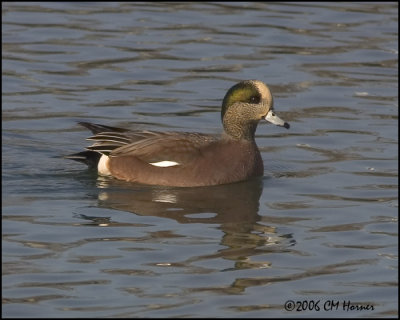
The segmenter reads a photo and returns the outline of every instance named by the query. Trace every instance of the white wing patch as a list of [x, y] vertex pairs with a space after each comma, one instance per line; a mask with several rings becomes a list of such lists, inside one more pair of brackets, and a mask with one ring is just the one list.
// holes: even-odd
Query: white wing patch
[[169, 167], [179, 165], [179, 163], [172, 161], [162, 161], [158, 162], [148, 163], [154, 166], [161, 167]]

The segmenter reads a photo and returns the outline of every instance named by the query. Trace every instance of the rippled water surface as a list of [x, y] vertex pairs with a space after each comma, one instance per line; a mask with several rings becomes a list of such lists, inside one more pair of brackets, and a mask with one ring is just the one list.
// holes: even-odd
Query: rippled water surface
[[[393, 317], [397, 315], [398, 283], [398, 3], [143, 3], [88, 2], [82, 3], [6, 3], [2, 2], [2, 197], [2, 317], [292, 317]], [[227, 89], [242, 79], [259, 79], [269, 84], [274, 94], [276, 112], [291, 125], [290, 131], [264, 123], [258, 126], [257, 140], [265, 165], [264, 178], [230, 185], [202, 188], [167, 188], [142, 186], [98, 177], [81, 164], [63, 159], [63, 155], [83, 150], [89, 133], [76, 124], [79, 120], [137, 129], [220, 132], [220, 105]]]

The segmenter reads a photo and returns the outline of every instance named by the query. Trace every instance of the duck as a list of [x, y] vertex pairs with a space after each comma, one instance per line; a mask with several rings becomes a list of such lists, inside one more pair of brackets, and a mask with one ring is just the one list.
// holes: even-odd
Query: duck
[[79, 122], [78, 124], [90, 130], [93, 135], [86, 139], [92, 143], [85, 151], [66, 156], [66, 158], [84, 163], [90, 167], [96, 169], [101, 176], [109, 176], [117, 179], [140, 184], [179, 187], [190, 187], [209, 186], [233, 183], [263, 176], [264, 172], [263, 161], [255, 140], [255, 134], [258, 123], [262, 120], [289, 129], [290, 125], [277, 116], [274, 110], [272, 93], [266, 84], [259, 80], [244, 80], [232, 86], [225, 95], [222, 102], [221, 117], [223, 132], [219, 135], [191, 132], [182, 132], [174, 131], [164, 132], [145, 130], [132, 130], [87, 122]]

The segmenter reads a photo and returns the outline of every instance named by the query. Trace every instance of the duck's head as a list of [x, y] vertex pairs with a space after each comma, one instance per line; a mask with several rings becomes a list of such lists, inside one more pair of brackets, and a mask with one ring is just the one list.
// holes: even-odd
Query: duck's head
[[275, 113], [273, 107], [273, 97], [267, 85], [260, 81], [256, 80], [247, 80], [238, 83], [229, 89], [223, 100], [221, 114], [224, 129], [227, 134], [235, 139], [239, 139], [253, 140], [257, 125], [260, 120], [264, 119], [276, 125], [289, 129], [290, 125], [278, 117]]

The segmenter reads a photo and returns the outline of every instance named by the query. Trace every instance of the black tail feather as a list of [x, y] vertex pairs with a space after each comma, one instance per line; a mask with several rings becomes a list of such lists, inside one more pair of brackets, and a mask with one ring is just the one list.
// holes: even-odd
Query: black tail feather
[[[91, 168], [97, 168], [98, 163], [102, 155], [100, 152], [107, 154], [114, 149], [118, 147], [118, 145], [104, 146], [100, 146], [96, 144], [87, 148], [88, 150], [76, 153], [70, 155], [64, 156], [64, 158], [74, 160], [83, 163], [87, 165]], [[114, 132], [116, 136], [112, 135], [109, 136], [116, 139], [118, 138], [119, 140], [114, 142], [119, 142], [120, 146], [121, 145], [125, 144], [121, 142], [129, 142], [122, 136], [118, 136], [117, 132], [118, 133], [122, 133], [130, 130], [120, 128], [86, 122], [78, 122], [78, 124], [88, 129], [95, 135], [105, 132]], [[96, 140], [96, 136], [89, 138], [89, 140]]]
[[84, 151], [82, 152], [81, 152], [65, 156], [64, 158], [73, 160], [84, 163], [90, 167], [91, 168], [96, 168], [100, 159], [102, 155], [100, 153], [93, 151]]
[[97, 134], [103, 132], [126, 132], [130, 130], [114, 127], [108, 126], [86, 122], [78, 122], [78, 124], [83, 126], [88, 129], [94, 134]]

